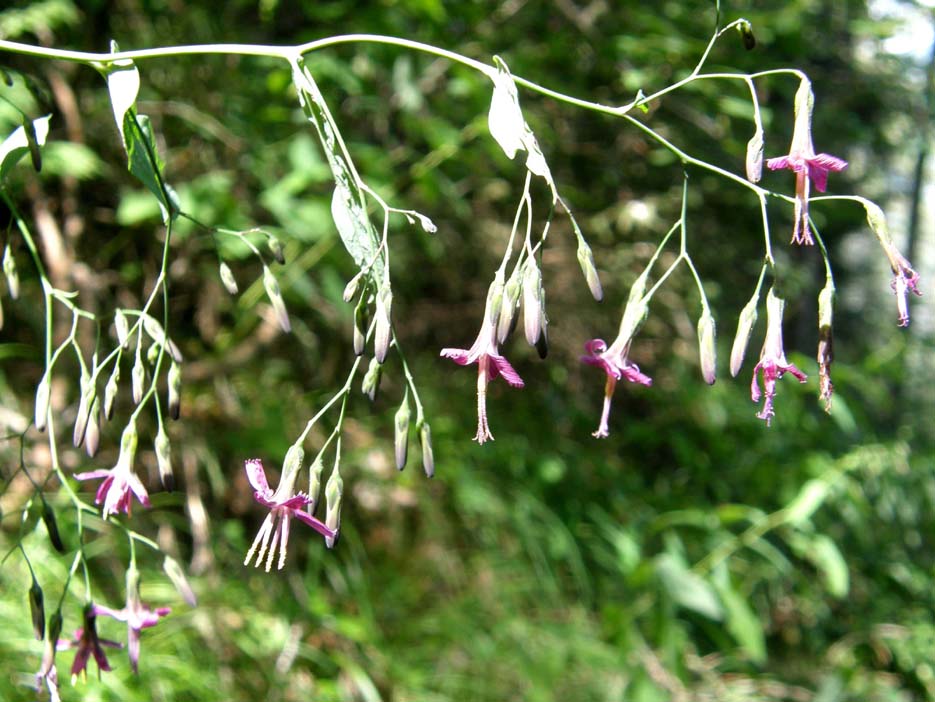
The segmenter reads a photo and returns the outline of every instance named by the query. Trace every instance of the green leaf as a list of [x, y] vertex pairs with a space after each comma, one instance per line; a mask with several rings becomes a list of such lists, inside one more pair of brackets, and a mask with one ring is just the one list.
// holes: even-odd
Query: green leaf
[[727, 569], [722, 566], [717, 569], [712, 578], [712, 582], [724, 607], [726, 618], [726, 627], [729, 632], [754, 663], [760, 664], [764, 662], [766, 658], [765, 639], [762, 624], [745, 598], [732, 586]]
[[811, 548], [805, 555], [821, 572], [825, 584], [830, 594], [838, 598], [846, 596], [849, 590], [849, 574], [846, 562], [843, 556], [834, 541], [826, 535], [820, 534], [812, 538]]
[[721, 621], [724, 616], [724, 611], [721, 603], [713, 588], [705, 579], [693, 572], [681, 561], [670, 554], [663, 554], [656, 559], [656, 572], [666, 591], [678, 605], [698, 613], [712, 620]]
[[826, 481], [818, 479], [811, 479], [804, 484], [797, 495], [786, 507], [786, 522], [798, 526], [803, 525], [827, 498], [831, 486]]
[[[21, 158], [30, 152], [30, 139], [33, 135], [27, 135], [26, 131], [22, 125], [14, 130], [0, 145], [0, 182], [5, 176]], [[44, 144], [49, 130], [49, 121], [51, 116], [47, 115], [33, 121], [31, 125], [36, 144], [40, 146]]]

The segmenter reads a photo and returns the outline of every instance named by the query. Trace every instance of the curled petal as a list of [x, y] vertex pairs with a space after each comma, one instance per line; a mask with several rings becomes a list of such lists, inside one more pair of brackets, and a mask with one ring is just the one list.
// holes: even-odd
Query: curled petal
[[273, 493], [268, 484], [263, 465], [261, 459], [251, 459], [246, 461], [245, 466], [248, 479], [251, 484], [259, 495], [267, 498]]
[[771, 170], [778, 170], [790, 168], [794, 168], [790, 164], [790, 158], [787, 156], [778, 157], [769, 159], [766, 162], [767, 167]]
[[443, 348], [440, 353], [441, 357], [449, 358], [460, 365], [467, 365], [472, 362], [470, 358], [470, 351], [466, 349], [450, 348]]
[[492, 362], [490, 369], [490, 374], [492, 380], [499, 374], [512, 386], [520, 388], [524, 387], [524, 382], [505, 357], [498, 355], [490, 355], [489, 357]]

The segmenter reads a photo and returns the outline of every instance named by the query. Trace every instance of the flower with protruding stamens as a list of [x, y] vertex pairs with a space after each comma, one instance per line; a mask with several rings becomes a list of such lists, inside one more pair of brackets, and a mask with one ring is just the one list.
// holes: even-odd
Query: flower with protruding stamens
[[84, 611], [84, 627], [75, 631], [75, 640], [65, 647], [73, 646], [77, 649], [71, 669], [72, 681], [74, 682], [79, 674], [84, 673], [85, 677], [89, 658], [93, 655], [98, 667], [98, 671], [110, 671], [111, 669], [103, 649], [104, 645], [114, 648], [121, 648], [120, 644], [109, 640], [99, 638], [96, 631], [96, 614], [94, 605], [88, 604]]
[[279, 570], [284, 567], [290, 530], [290, 522], [293, 517], [313, 528], [326, 538], [335, 538], [336, 532], [302, 509], [314, 501], [304, 493], [294, 493], [294, 485], [301, 462], [301, 456], [296, 460], [290, 460], [290, 454], [287, 454], [284, 471], [277, 490], [273, 491], [268, 484], [261, 459], [251, 459], [244, 462], [248, 479], [255, 490], [254, 495], [256, 501], [270, 509], [244, 561], [244, 565], [248, 565], [258, 547], [259, 549], [254, 566], [259, 567], [269, 546], [269, 552], [265, 567], [267, 573], [271, 569], [277, 546], [280, 554], [278, 564]]
[[489, 289], [483, 324], [471, 349], [445, 348], [441, 350], [440, 355], [451, 359], [460, 365], [468, 365], [476, 362], [478, 366], [477, 395], [478, 427], [475, 439], [480, 445], [494, 438], [489, 428], [486, 409], [486, 394], [488, 382], [501, 376], [513, 387], [523, 388], [524, 383], [507, 359], [499, 353], [496, 334], [503, 294], [503, 275], [499, 271]]
[[813, 145], [811, 130], [813, 99], [810, 82], [803, 78], [795, 99], [795, 123], [790, 151], [788, 155], [766, 160], [766, 165], [771, 170], [789, 169], [796, 173], [796, 190], [794, 206], [794, 225], [792, 243], [810, 245], [814, 243], [809, 229], [808, 206], [810, 181], [819, 192], [825, 192], [829, 171], [841, 171], [847, 167], [847, 162], [837, 157], [824, 153], [816, 154]]
[[133, 462], [137, 446], [137, 436], [135, 423], [132, 419], [122, 433], [119, 457], [116, 466], [109, 470], [102, 469], [76, 474], [75, 478], [80, 481], [98, 479], [103, 479], [96, 494], [95, 504], [104, 503], [103, 517], [123, 511], [129, 516], [131, 511], [131, 493], [145, 507], [151, 507], [146, 489], [133, 469]]
[[[765, 392], [764, 406], [756, 416], [766, 421], [768, 427], [774, 414], [773, 401], [776, 391], [776, 381], [788, 372], [798, 379], [800, 383], [805, 383], [808, 377], [794, 365], [788, 362], [784, 353], [782, 334], [782, 320], [784, 301], [774, 295], [771, 288], [767, 296], [767, 331], [759, 362], [754, 368], [751, 386], [751, 399], [757, 403]], [[764, 389], [761, 393], [757, 376], [761, 370]]]
[[627, 358], [629, 347], [629, 333], [627, 339], [621, 340], [620, 336], [608, 349], [603, 339], [596, 338], [584, 343], [587, 354], [580, 357], [581, 362], [602, 368], [606, 375], [605, 393], [602, 413], [599, 427], [592, 435], [597, 438], [606, 438], [609, 434], [608, 422], [613, 394], [618, 380], [624, 379], [647, 386], [652, 386], [652, 379], [640, 371], [637, 365], [629, 362]]

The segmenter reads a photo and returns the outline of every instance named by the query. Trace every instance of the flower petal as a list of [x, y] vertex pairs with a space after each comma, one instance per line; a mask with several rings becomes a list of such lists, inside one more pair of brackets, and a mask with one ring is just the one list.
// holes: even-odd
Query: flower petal
[[474, 361], [470, 357], [470, 351], [466, 349], [450, 348], [445, 348], [440, 351], [440, 356], [443, 357], [449, 358], [460, 365], [467, 365]]
[[323, 523], [316, 518], [301, 510], [296, 510], [293, 515], [293, 516], [314, 529], [324, 536], [332, 538], [335, 537], [337, 532], [330, 529]]
[[268, 484], [263, 465], [261, 459], [250, 459], [245, 462], [245, 468], [249, 482], [257, 492], [267, 498], [269, 497], [272, 491]]
[[766, 162], [767, 167], [771, 170], [793, 169], [788, 156], [779, 157], [768, 159]]
[[[496, 355], [490, 354], [489, 357], [493, 364], [493, 368], [495, 368], [512, 387], [524, 387], [524, 382], [518, 374], [513, 368], [507, 359], [501, 355]], [[493, 378], [494, 374], [492, 371], [491, 375]]]

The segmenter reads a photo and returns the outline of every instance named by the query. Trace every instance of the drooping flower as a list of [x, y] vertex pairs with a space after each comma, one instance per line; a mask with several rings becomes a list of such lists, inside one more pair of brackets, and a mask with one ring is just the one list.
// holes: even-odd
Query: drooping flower
[[813, 99], [810, 81], [803, 79], [795, 98], [795, 121], [791, 146], [788, 155], [766, 160], [766, 166], [772, 170], [789, 169], [796, 173], [796, 191], [794, 205], [794, 225], [792, 243], [810, 245], [814, 244], [810, 231], [808, 220], [808, 206], [810, 181], [819, 192], [825, 192], [827, 183], [828, 173], [832, 171], [841, 171], [847, 167], [847, 162], [837, 157], [824, 153], [816, 154], [813, 145], [811, 130]]
[[524, 386], [524, 382], [505, 357], [499, 354], [496, 334], [502, 301], [504, 284], [502, 273], [498, 272], [489, 289], [483, 323], [474, 343], [470, 349], [448, 348], [441, 349], [440, 356], [449, 358], [460, 365], [468, 365], [476, 362], [478, 366], [477, 395], [478, 427], [475, 439], [480, 445], [494, 438], [489, 428], [486, 407], [486, 394], [488, 382], [502, 376], [511, 386], [520, 388]]
[[[768, 427], [774, 414], [773, 401], [776, 391], [776, 383], [787, 371], [802, 383], [806, 382], [807, 376], [794, 365], [788, 362], [784, 353], [782, 334], [782, 320], [784, 301], [774, 295], [771, 288], [767, 296], [767, 331], [759, 362], [754, 368], [751, 386], [751, 398], [756, 404], [765, 392], [764, 406], [756, 416], [766, 421]], [[757, 373], [762, 371], [764, 390], [760, 390]]]
[[103, 518], [123, 510], [129, 517], [131, 510], [131, 492], [143, 506], [147, 508], [151, 506], [147, 491], [133, 469], [133, 463], [137, 445], [137, 436], [135, 421], [131, 419], [122, 435], [118, 461], [115, 467], [109, 470], [102, 469], [76, 474], [75, 478], [80, 481], [102, 479], [95, 498], [95, 504], [104, 503]]
[[127, 624], [128, 632], [127, 647], [132, 671], [137, 674], [140, 651], [140, 633], [142, 629], [154, 626], [158, 623], [160, 618], [169, 614], [172, 610], [167, 607], [160, 607], [153, 610], [142, 603], [139, 593], [139, 574], [135, 567], [131, 565], [127, 572], [127, 595], [126, 606], [122, 609], [116, 610], [100, 605], [94, 605], [94, 614], [108, 616]]
[[94, 605], [89, 604], [84, 608], [83, 628], [76, 630], [74, 641], [65, 646], [77, 648], [71, 669], [72, 681], [76, 681], [78, 675], [83, 673], [86, 678], [86, 671], [89, 658], [93, 655], [98, 667], [98, 673], [112, 670], [102, 647], [122, 648], [119, 643], [99, 638], [96, 631], [96, 613]]
[[584, 344], [587, 354], [580, 357], [581, 361], [587, 364], [599, 367], [606, 373], [605, 392], [602, 413], [599, 427], [592, 435], [597, 438], [606, 438], [609, 434], [608, 420], [613, 396], [617, 381], [622, 379], [647, 386], [652, 386], [652, 379], [641, 372], [638, 366], [628, 361], [629, 341], [632, 335], [628, 334], [626, 339], [619, 337], [608, 348], [603, 339], [598, 338], [592, 339]]
[[910, 319], [908, 303], [908, 293], [911, 292], [918, 296], [923, 295], [918, 286], [920, 276], [911, 266], [907, 259], [894, 249], [888, 253], [894, 276], [891, 286], [897, 297], [897, 302], [899, 317], [898, 325], [902, 327], [908, 327]]
[[269, 547], [265, 570], [270, 572], [277, 547], [279, 548], [278, 569], [284, 568], [290, 529], [291, 518], [296, 518], [314, 529], [327, 539], [334, 539], [338, 533], [302, 509], [314, 501], [309, 496], [302, 493], [294, 493], [294, 485], [302, 461], [303, 453], [300, 448], [292, 447], [286, 456], [283, 473], [278, 488], [274, 491], [268, 484], [261, 459], [251, 459], [244, 462], [248, 479], [255, 490], [254, 494], [255, 500], [270, 509], [244, 561], [247, 566], [259, 546], [254, 566], [259, 567]]

